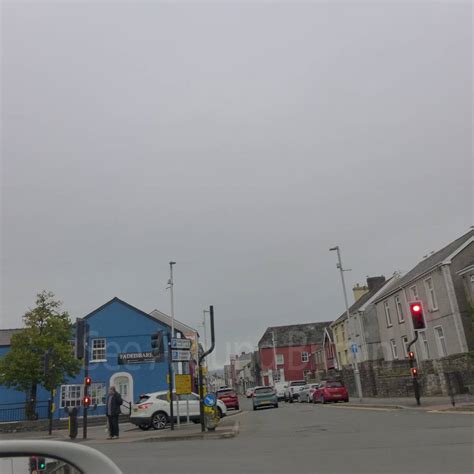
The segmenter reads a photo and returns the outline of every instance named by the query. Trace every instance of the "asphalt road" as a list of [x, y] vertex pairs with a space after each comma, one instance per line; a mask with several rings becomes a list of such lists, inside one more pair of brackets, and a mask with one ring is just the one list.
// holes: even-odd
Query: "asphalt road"
[[381, 410], [345, 408], [343, 404], [334, 405], [280, 404], [279, 409], [266, 409], [253, 412], [248, 401], [244, 400], [241, 405], [245, 412], [233, 418], [240, 422], [240, 435], [234, 439], [120, 444], [98, 444], [94, 446], [112, 458], [125, 473], [238, 473], [355, 473], [472, 473], [474, 469], [473, 428], [474, 416], [457, 414], [429, 413], [412, 410]]

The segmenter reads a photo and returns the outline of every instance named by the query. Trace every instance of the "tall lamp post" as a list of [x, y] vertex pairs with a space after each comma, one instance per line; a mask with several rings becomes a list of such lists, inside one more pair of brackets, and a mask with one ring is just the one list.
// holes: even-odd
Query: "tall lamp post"
[[[175, 338], [174, 317], [174, 289], [173, 270], [173, 266], [177, 262], [171, 261], [169, 262], [170, 272], [170, 277], [168, 281], [170, 292], [170, 305], [171, 327], [171, 338], [170, 345], [172, 340]], [[173, 382], [172, 386], [175, 387], [175, 368], [173, 362], [171, 362], [170, 378], [172, 378]], [[176, 403], [177, 411], [177, 428], [180, 424], [179, 403]], [[178, 402], [178, 395], [175, 396]], [[171, 349], [170, 354], [171, 355], [173, 351]], [[171, 394], [171, 399], [173, 398], [173, 394]]]
[[[331, 251], [336, 251], [338, 260], [337, 267], [340, 271], [341, 280], [343, 291], [346, 310], [347, 319], [350, 330], [353, 335], [355, 335], [355, 329], [353, 326], [353, 322], [350, 317], [349, 307], [345, 282], [344, 275], [344, 271], [348, 271], [343, 268], [341, 258], [339, 245], [334, 247], [329, 249]], [[359, 370], [358, 365], [356, 352], [349, 348], [353, 355], [353, 366], [355, 382], [358, 395], [359, 399], [363, 400], [362, 399], [362, 389]]]

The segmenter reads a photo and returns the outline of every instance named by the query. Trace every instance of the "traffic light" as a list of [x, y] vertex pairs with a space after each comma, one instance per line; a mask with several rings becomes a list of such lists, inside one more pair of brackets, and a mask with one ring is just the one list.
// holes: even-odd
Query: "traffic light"
[[76, 323], [76, 357], [79, 359], [83, 359], [85, 355], [86, 328], [86, 323], [84, 319], [77, 318]]
[[414, 329], [416, 330], [425, 329], [426, 326], [425, 323], [423, 312], [423, 307], [421, 302], [420, 301], [410, 302], [410, 311], [412, 319]]
[[42, 472], [46, 470], [46, 462], [45, 457], [31, 456], [29, 460], [30, 473], [31, 472]]
[[408, 354], [409, 361], [410, 360], [414, 360], [415, 356], [414, 352], [413, 351], [409, 351]]
[[84, 379], [84, 385], [87, 387], [91, 386], [92, 380], [90, 376], [86, 376]]
[[155, 360], [161, 358], [164, 354], [163, 335], [163, 331], [159, 331], [151, 335], [151, 341], [152, 353], [155, 358]]
[[416, 367], [412, 367], [411, 370], [411, 374], [413, 378], [416, 378], [418, 375], [418, 369]]
[[91, 397], [87, 395], [83, 397], [83, 403], [84, 407], [89, 407], [91, 403]]

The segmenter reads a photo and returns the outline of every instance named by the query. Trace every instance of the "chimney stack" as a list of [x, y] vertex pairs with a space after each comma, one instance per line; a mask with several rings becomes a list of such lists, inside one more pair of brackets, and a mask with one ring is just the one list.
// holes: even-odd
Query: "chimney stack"
[[369, 277], [367, 278], [367, 282], [368, 290], [371, 291], [378, 289], [384, 284], [386, 280], [384, 276], [378, 276], [374, 277]]
[[358, 283], [353, 289], [354, 298], [355, 302], [359, 300], [360, 298], [361, 297], [369, 291], [369, 288], [366, 286], [360, 286]]

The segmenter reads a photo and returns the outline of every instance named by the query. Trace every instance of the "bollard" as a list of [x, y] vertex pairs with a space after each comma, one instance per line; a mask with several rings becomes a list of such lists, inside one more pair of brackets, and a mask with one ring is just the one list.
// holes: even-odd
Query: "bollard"
[[78, 411], [76, 407], [72, 407], [67, 409], [68, 417], [68, 429], [69, 437], [74, 440], [77, 436], [78, 432], [78, 422], [77, 417]]

